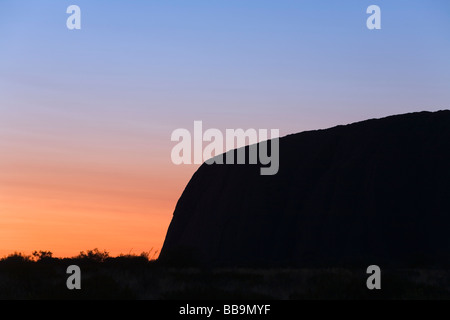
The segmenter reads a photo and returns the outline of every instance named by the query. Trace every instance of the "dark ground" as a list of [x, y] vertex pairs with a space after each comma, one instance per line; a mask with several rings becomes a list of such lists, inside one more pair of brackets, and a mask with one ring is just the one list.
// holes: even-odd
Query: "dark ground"
[[[49, 257], [45, 258], [31, 259], [22, 255], [13, 255], [0, 260], [0, 299], [114, 299], [191, 300], [200, 299], [209, 300], [224, 299], [267, 300], [306, 299], [450, 299], [450, 270], [426, 269], [394, 270], [382, 270], [381, 283], [381, 290], [368, 290], [366, 286], [367, 277], [366, 270], [356, 269], [222, 269], [176, 268], [165, 267], [156, 261], [143, 256], [100, 257], [96, 256], [58, 259]], [[81, 269], [81, 290], [69, 290], [66, 286], [66, 280], [70, 275], [66, 273], [67, 266], [77, 264]]]

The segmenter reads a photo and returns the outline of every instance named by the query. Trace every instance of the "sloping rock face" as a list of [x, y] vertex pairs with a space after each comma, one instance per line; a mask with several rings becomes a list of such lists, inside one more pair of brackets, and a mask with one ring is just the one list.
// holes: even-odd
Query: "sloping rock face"
[[450, 111], [414, 113], [370, 120], [323, 130], [304, 132], [279, 138], [280, 159], [279, 172], [272, 176], [260, 176], [260, 165], [202, 165], [191, 179], [177, 204], [160, 256], [161, 261], [185, 265], [194, 263], [213, 266], [294, 267], [337, 267], [342, 266], [361, 267], [373, 264], [395, 267], [450, 266]]

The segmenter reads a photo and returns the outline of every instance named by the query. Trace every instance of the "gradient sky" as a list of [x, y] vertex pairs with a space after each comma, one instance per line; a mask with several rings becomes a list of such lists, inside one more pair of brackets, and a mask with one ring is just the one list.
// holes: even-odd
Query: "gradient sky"
[[[49, 250], [58, 256], [71, 256], [96, 247], [116, 254], [160, 249], [177, 200], [198, 165], [174, 166], [170, 160], [171, 132], [178, 128], [193, 129], [193, 120], [202, 120], [204, 128], [279, 128], [281, 135], [414, 111], [448, 109], [450, 105], [450, 5], [449, 1], [379, 0], [317, 1], [282, 0], [278, 1], [246, 0], [53, 1], [0, 0], [0, 256], [16, 251]], [[366, 28], [366, 8], [373, 3], [381, 7], [383, 29], [371, 31]], [[69, 31], [66, 27], [66, 8], [72, 4], [80, 5], [82, 15], [82, 30]]]

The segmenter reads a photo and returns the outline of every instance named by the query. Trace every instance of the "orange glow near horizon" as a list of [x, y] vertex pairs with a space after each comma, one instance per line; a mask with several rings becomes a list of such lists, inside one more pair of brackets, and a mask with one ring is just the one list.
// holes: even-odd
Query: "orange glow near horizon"
[[170, 160], [170, 153], [161, 148], [136, 156], [137, 151], [131, 153], [132, 147], [126, 153], [119, 149], [112, 152], [101, 148], [97, 152], [87, 153], [73, 147], [52, 145], [41, 140], [39, 144], [32, 144], [16, 141], [10, 145], [0, 144], [3, 149], [10, 152], [3, 153], [0, 162], [0, 258], [17, 251], [28, 255], [35, 250], [51, 251], [55, 257], [71, 257], [77, 255], [82, 251], [97, 248], [108, 251], [112, 256], [131, 253], [138, 254], [152, 250], [151, 254], [160, 250], [177, 201], [183, 190], [196, 168], [192, 166], [174, 166]]

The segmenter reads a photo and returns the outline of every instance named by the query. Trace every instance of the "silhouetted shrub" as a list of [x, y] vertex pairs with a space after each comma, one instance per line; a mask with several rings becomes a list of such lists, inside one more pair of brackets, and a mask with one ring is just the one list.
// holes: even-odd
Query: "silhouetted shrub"
[[9, 263], [16, 263], [31, 262], [32, 260], [31, 256], [18, 252], [14, 252], [14, 253], [7, 256], [1, 259], [0, 261], [3, 261]]
[[32, 255], [36, 261], [47, 261], [53, 259], [52, 255], [54, 254], [50, 251], [45, 251], [41, 250], [38, 252], [39, 251], [34, 251], [32, 254]]
[[92, 249], [94, 250], [87, 250], [87, 252], [81, 251], [79, 255], [75, 258], [84, 259], [86, 259], [97, 262], [103, 262], [108, 258], [110, 257], [108, 252], [105, 250], [101, 251], [97, 248]]

